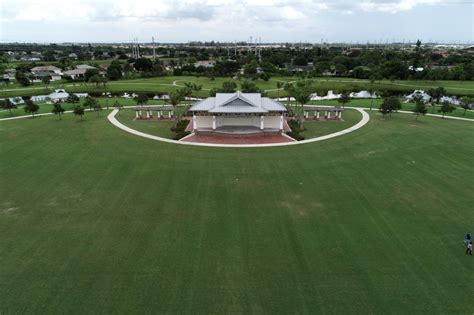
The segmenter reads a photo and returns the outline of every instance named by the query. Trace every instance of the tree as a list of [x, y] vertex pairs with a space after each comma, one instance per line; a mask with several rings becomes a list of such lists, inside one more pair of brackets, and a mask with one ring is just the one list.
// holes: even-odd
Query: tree
[[350, 102], [351, 98], [350, 100], [350, 94], [347, 92], [342, 92], [340, 97], [338, 98], [338, 102], [341, 103], [343, 108], [344, 108], [346, 103]]
[[244, 65], [243, 69], [244, 71], [244, 75], [246, 78], [250, 78], [255, 79], [257, 75], [258, 71], [257, 72], [258, 65], [256, 61], [253, 61], [249, 63], [245, 65]]
[[457, 109], [457, 108], [449, 103], [450, 102], [444, 101], [441, 106], [441, 108], [437, 111], [442, 113], [442, 118], [444, 119], [446, 113], [450, 113]]
[[123, 107], [123, 106], [117, 99], [114, 104], [114, 108], [118, 110], [118, 114], [120, 117], [120, 113]]
[[84, 74], [84, 81], [86, 82], [90, 82], [90, 78], [96, 75], [100, 75], [98, 69], [92, 68], [94, 69], [87, 69]]
[[463, 116], [465, 116], [467, 111], [468, 110], [469, 110], [474, 103], [474, 98], [472, 98], [465, 96], [460, 99], [460, 105], [464, 110]]
[[42, 79], [42, 80], [43, 85], [44, 83], [46, 90], [51, 81], [51, 77], [49, 76], [44, 76]]
[[122, 78], [122, 67], [121, 63], [117, 60], [114, 60], [107, 69], [107, 77], [111, 80], [118, 80]]
[[83, 117], [85, 112], [84, 107], [83, 107], [79, 104], [80, 105], [76, 105], [73, 109], [73, 111], [74, 115], [79, 116], [80, 116], [81, 120], [83, 120]]
[[193, 93], [193, 92], [197, 92], [201, 90], [202, 89], [202, 85], [198, 85], [194, 83], [190, 82], [185, 82], [184, 84], [186, 89], [185, 93], [186, 95], [184, 96], [191, 97]]
[[108, 83], [108, 78], [104, 76], [101, 76], [100, 83], [102, 83], [105, 88], [107, 81]]
[[415, 107], [413, 111], [416, 115], [416, 120], [418, 120], [419, 115], [425, 115], [427, 112], [426, 105], [422, 97], [417, 97], [415, 103]]
[[175, 124], [177, 125], [180, 120], [181, 117], [180, 116], [178, 108], [179, 104], [183, 101], [184, 98], [183, 91], [179, 90], [177, 90], [169, 93], [169, 98], [167, 101], [167, 103], [171, 104], [173, 107], [175, 115]]
[[53, 106], [52, 113], [59, 116], [59, 120], [63, 119], [62, 118], [62, 115], [65, 111], [64, 107], [62, 107], [61, 103], [57, 102], [59, 103], [54, 103]]
[[16, 109], [17, 107], [18, 106], [14, 103], [8, 98], [4, 99], [5, 100], [0, 101], [0, 108], [2, 108], [6, 110], [9, 110], [10, 114], [11, 116], [12, 114], [12, 109]]
[[91, 77], [90, 77], [88, 81], [90, 83], [94, 83], [97, 88], [102, 81], [102, 76], [98, 74], [96, 74]]
[[247, 93], [256, 93], [260, 91], [258, 87], [256, 86], [255, 82], [250, 81], [248, 80], [244, 80], [241, 84], [241, 88], [242, 92]]
[[145, 105], [148, 101], [149, 99], [147, 95], [145, 94], [141, 94], [137, 95], [134, 99], [138, 106], [139, 105]]
[[269, 74], [264, 72], [265, 73], [261, 73], [260, 75], [260, 79], [262, 79], [264, 81], [269, 81], [270, 77], [270, 76]]
[[296, 101], [296, 105], [300, 104], [300, 108], [296, 110], [296, 115], [300, 126], [300, 130], [304, 130], [303, 121], [304, 105], [310, 101], [313, 90], [313, 82], [310, 80], [300, 80], [302, 81], [297, 81], [293, 90], [293, 95]]
[[400, 100], [396, 97], [393, 96], [389, 97], [385, 97], [379, 109], [379, 110], [382, 114], [384, 119], [386, 114], [390, 114], [390, 117], [392, 112], [400, 109], [401, 105]]
[[280, 91], [283, 87], [284, 86], [284, 82], [282, 81], [278, 81], [276, 82], [277, 92], [277, 96], [278, 100], [280, 96]]
[[87, 97], [86, 97], [84, 102], [84, 106], [89, 108], [91, 110], [96, 106], [97, 100], [89, 96]]
[[290, 106], [290, 99], [293, 95], [294, 91], [294, 85], [290, 82], [288, 82], [284, 84], [284, 89], [287, 93], [287, 99], [288, 97], [287, 105]]
[[153, 61], [147, 58], [139, 58], [135, 60], [134, 65], [135, 69], [138, 71], [144, 72], [148, 72], [152, 71], [153, 67]]
[[437, 88], [433, 88], [428, 90], [428, 95], [430, 95], [432, 108], [432, 113], [434, 113], [435, 104], [439, 104], [442, 97], [446, 95], [446, 91], [443, 87], [439, 87]]
[[101, 102], [96, 101], [93, 105], [92, 109], [96, 112], [97, 117], [99, 117], [99, 114], [102, 109], [102, 107], [100, 103]]
[[384, 99], [384, 100], [380, 106], [379, 110], [382, 115], [384, 120], [386, 115], [387, 114], [391, 113], [392, 110], [390, 105], [386, 100], [388, 99]]
[[233, 93], [235, 92], [237, 88], [237, 84], [235, 82], [231, 81], [226, 81], [222, 83], [222, 90], [221, 88], [220, 92], [225, 93]]
[[67, 98], [66, 101], [67, 103], [76, 104], [74, 103], [79, 103], [80, 101], [79, 97], [78, 96], [74, 94], [70, 94]]
[[16, 74], [15, 75], [16, 80], [20, 85], [24, 86], [28, 86], [32, 84], [30, 80], [24, 72], [22, 71], [17, 70]]
[[32, 115], [32, 117], [36, 117], [35, 116], [39, 110], [39, 106], [29, 99], [28, 99], [26, 100], [25, 101], [25, 106], [24, 108], [25, 112], [33, 114]]

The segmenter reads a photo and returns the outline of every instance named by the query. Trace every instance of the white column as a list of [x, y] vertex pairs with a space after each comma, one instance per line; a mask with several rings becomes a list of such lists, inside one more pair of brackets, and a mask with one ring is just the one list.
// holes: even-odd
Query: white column
[[340, 111], [339, 114], [339, 119], [342, 119], [342, 111]]
[[193, 130], [194, 132], [197, 128], [197, 124], [196, 117], [193, 113]]
[[327, 119], [329, 120], [331, 116], [331, 112], [329, 110], [328, 112]]
[[212, 129], [215, 130], [216, 128], [216, 117], [214, 114], [212, 117]]
[[283, 121], [284, 123], [283, 115], [280, 115], [280, 121], [279, 130], [282, 131], [283, 129]]
[[260, 129], [263, 130], [264, 130], [264, 117], [262, 114], [260, 117]]
[[157, 118], [161, 118], [161, 111], [158, 110], [157, 113]]
[[139, 115], [141, 118], [142, 114], [142, 111], [140, 109], [139, 111]]
[[171, 112], [170, 110], [168, 115], [171, 120]]
[[316, 117], [319, 121], [320, 116], [320, 112], [318, 110], [316, 113]]
[[304, 114], [304, 115], [307, 120], [309, 116], [309, 112], [306, 111]]
[[136, 117], [137, 119], [139, 116], [139, 115], [138, 111], [135, 111]]
[[150, 117], [150, 112], [148, 111], [147, 110], [146, 115], [147, 119], [151, 118]]

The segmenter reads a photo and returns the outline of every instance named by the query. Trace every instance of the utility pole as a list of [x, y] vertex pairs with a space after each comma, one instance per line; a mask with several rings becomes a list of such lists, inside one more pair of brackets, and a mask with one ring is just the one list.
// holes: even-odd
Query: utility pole
[[140, 58], [139, 46], [138, 39], [139, 38], [136, 38], [137, 48], [137, 58]]
[[153, 59], [155, 62], [156, 58], [155, 45], [154, 37], [152, 37], [153, 54]]

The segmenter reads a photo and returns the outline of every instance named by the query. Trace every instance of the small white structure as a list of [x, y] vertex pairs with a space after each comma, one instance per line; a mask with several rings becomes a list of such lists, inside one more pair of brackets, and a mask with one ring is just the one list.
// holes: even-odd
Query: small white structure
[[213, 60], [206, 60], [202, 61], [198, 61], [194, 63], [194, 65], [197, 69], [197, 67], [212, 68], [215, 66], [215, 61]]
[[414, 92], [406, 96], [406, 102], [410, 102], [414, 100], [416, 98], [422, 98], [425, 103], [429, 102], [431, 100], [431, 96], [424, 91], [422, 90], [415, 90]]
[[283, 105], [267, 97], [262, 97], [260, 93], [245, 93], [237, 92], [235, 93], [217, 93], [215, 97], [210, 97], [199, 102], [192, 106], [189, 110], [193, 115], [193, 131], [228, 131], [231, 133], [248, 133], [253, 131], [276, 132], [283, 132], [285, 115], [287, 110]]
[[47, 98], [51, 100], [53, 102], [57, 102], [66, 100], [69, 96], [69, 92], [68, 94], [64, 89], [59, 89], [54, 92], [48, 95]]

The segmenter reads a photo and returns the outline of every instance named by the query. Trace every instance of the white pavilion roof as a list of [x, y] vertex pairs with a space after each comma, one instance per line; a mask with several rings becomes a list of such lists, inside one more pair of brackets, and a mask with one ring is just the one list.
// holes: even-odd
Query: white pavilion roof
[[285, 107], [279, 103], [267, 97], [261, 97], [261, 93], [242, 93], [238, 91], [234, 93], [217, 93], [215, 97], [210, 97], [197, 103], [190, 108], [190, 111], [200, 111], [212, 113], [258, 113], [279, 112], [287, 111]]

